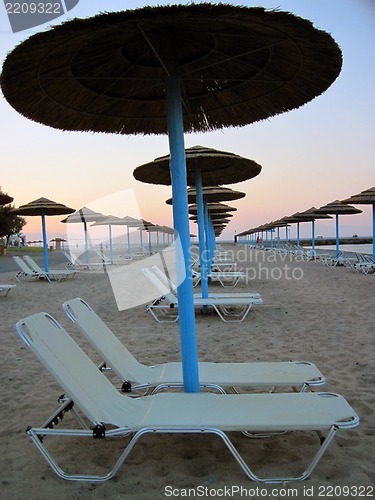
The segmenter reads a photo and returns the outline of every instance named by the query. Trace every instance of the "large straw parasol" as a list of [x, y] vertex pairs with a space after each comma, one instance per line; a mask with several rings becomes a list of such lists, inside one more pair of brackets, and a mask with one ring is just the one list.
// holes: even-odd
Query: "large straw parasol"
[[69, 223], [67, 224], [76, 223], [82, 223], [84, 228], [85, 248], [85, 257], [86, 265], [89, 266], [89, 247], [88, 236], [87, 223], [100, 221], [101, 220], [106, 220], [107, 216], [99, 212], [94, 211], [88, 207], [84, 206], [60, 222], [65, 223]]
[[359, 204], [372, 205], [373, 227], [373, 238], [372, 236], [373, 244], [373, 258], [375, 261], [375, 187], [372, 187], [348, 198], [340, 201], [343, 203], [351, 203], [355, 205]]
[[311, 207], [303, 212], [299, 212], [290, 216], [292, 222], [297, 222], [298, 226], [302, 222], [312, 222], [312, 258], [315, 258], [315, 220], [322, 219], [332, 219], [329, 215], [321, 212], [319, 213], [317, 207]]
[[339, 256], [339, 215], [349, 215], [362, 213], [362, 210], [356, 208], [350, 205], [345, 204], [338, 200], [329, 203], [319, 208], [316, 212], [319, 214], [325, 214], [329, 215], [330, 214], [335, 215], [336, 240], [336, 260]]
[[[201, 174], [201, 182], [203, 186], [212, 186], [218, 184], [229, 184], [236, 183], [247, 180], [256, 176], [261, 172], [262, 167], [253, 160], [241, 157], [233, 153], [218, 150], [202, 146], [194, 146], [185, 150], [185, 154], [187, 175], [187, 184], [190, 186], [196, 186], [197, 182], [197, 173]], [[135, 179], [152, 184], [156, 184], [171, 185], [171, 179], [169, 166], [170, 162], [170, 156], [169, 154], [135, 168], [133, 175]]]
[[49, 272], [48, 257], [48, 242], [47, 238], [45, 216], [64, 215], [74, 213], [75, 209], [67, 207], [67, 206], [42, 197], [28, 203], [12, 210], [16, 215], [31, 216], [41, 216], [42, 222], [43, 249], [44, 259], [44, 267], [46, 272]]
[[[230, 188], [226, 188], [221, 186], [209, 186], [207, 187], [202, 187], [203, 195], [207, 200], [208, 203], [213, 202], [232, 201], [246, 197], [246, 193], [239, 191], [234, 190]], [[196, 191], [195, 187], [191, 187], [187, 189], [188, 203], [193, 205], [196, 201]], [[168, 198], [165, 203], [169, 205], [173, 205], [173, 198]]]
[[109, 215], [104, 218], [97, 221], [92, 224], [91, 223], [91, 227], [106, 225], [108, 226], [109, 236], [110, 257], [109, 257], [112, 264], [114, 262], [113, 253], [113, 246], [112, 229], [112, 225], [113, 225], [120, 220], [121, 220], [120, 217]]
[[330, 35], [314, 28], [310, 22], [285, 12], [220, 4], [197, 4], [147, 7], [136, 10], [102, 14], [86, 20], [77, 19], [32, 36], [13, 50], [6, 58], [1, 79], [2, 90], [9, 103], [23, 115], [35, 121], [63, 130], [90, 131], [123, 134], [168, 133], [170, 146], [174, 225], [180, 239], [184, 261], [177, 262], [181, 280], [178, 289], [181, 345], [185, 391], [194, 392], [199, 390], [193, 295], [189, 262], [189, 244], [190, 238], [187, 212], [184, 131], [201, 131], [249, 124], [301, 106], [326, 90], [339, 75], [342, 63], [341, 51]]
[[14, 198], [0, 191], [0, 206], [5, 205], [11, 203], [14, 199]]

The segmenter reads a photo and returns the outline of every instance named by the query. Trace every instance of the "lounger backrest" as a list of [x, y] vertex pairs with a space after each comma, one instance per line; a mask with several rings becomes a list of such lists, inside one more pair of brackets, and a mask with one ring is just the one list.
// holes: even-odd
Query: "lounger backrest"
[[41, 312], [23, 319], [17, 323], [16, 328], [21, 338], [28, 346], [68, 395], [81, 409], [90, 420], [95, 423], [111, 423], [118, 426], [133, 425], [139, 418], [132, 399], [120, 394], [105, 376], [87, 356], [58, 322], [51, 316], [45, 312]]
[[24, 261], [18, 256], [13, 256], [13, 260], [16, 262], [19, 267], [24, 273], [29, 275], [32, 274], [33, 274], [33, 270], [27, 265], [25, 261]]
[[29, 256], [26, 255], [23, 257], [24, 259], [31, 269], [38, 273], [43, 274], [45, 273], [35, 261]]
[[168, 286], [171, 291], [175, 294], [177, 293], [177, 288], [175, 284], [173, 282], [158, 266], [154, 265], [152, 268], [153, 271], [158, 278]]
[[143, 268], [142, 271], [145, 275], [154, 285], [165, 298], [172, 304], [176, 304], [177, 302], [177, 298], [166, 285], [148, 268]]
[[65, 302], [62, 307], [67, 316], [74, 322], [82, 334], [101, 356], [104, 361], [111, 367], [119, 378], [123, 380], [138, 381], [146, 381], [147, 367], [139, 363], [136, 359], [120, 341], [89, 305], [82, 298], [75, 298]]

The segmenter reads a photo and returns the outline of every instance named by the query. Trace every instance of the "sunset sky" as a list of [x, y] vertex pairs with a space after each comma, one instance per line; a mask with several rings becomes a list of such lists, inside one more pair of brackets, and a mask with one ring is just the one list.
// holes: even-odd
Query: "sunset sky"
[[[228, 186], [246, 193], [246, 197], [230, 204], [238, 209], [223, 235], [223, 239], [233, 239], [233, 235], [247, 229], [314, 206], [319, 207], [337, 199], [343, 199], [375, 185], [375, 98], [375, 0], [244, 0], [227, 3], [285, 10], [312, 21], [314, 26], [330, 33], [342, 49], [344, 62], [340, 76], [326, 92], [301, 108], [249, 126], [199, 134], [186, 134], [185, 147], [201, 145], [231, 152], [254, 160], [263, 166], [261, 175], [249, 181]], [[40, 197], [45, 197], [76, 209], [86, 206], [107, 214], [139, 216], [154, 223], [169, 226], [173, 224], [171, 207], [164, 203], [171, 195], [171, 187], [142, 184], [134, 179], [132, 173], [137, 166], [169, 153], [167, 136], [121, 136], [59, 131], [33, 122], [21, 116], [2, 97], [0, 104], [1, 147], [0, 152], [1, 173], [0, 184], [2, 190], [14, 197], [14, 205], [19, 206]], [[75, 17], [90, 17], [101, 11], [111, 11], [172, 3], [162, 0], [80, 0], [78, 5], [66, 15], [55, 20], [54, 25]], [[0, 46], [1, 62], [17, 44], [35, 33], [47, 29], [45, 25], [19, 33], [12, 34], [3, 3], [0, 7]], [[372, 234], [370, 206], [360, 206], [364, 214], [340, 217], [340, 232], [342, 236]], [[63, 217], [51, 217], [47, 219], [48, 237], [64, 236], [66, 228], [60, 221]], [[24, 231], [28, 239], [40, 237], [40, 217], [28, 218]], [[316, 235], [334, 236], [334, 220], [316, 223]], [[301, 237], [310, 237], [311, 224], [301, 224]], [[194, 223], [190, 230], [197, 232]]]

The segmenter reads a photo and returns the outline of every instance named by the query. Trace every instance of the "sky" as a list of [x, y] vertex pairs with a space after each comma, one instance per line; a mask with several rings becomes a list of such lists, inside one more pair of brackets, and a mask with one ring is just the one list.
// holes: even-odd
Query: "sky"
[[[260, 6], [288, 11], [311, 21], [315, 27], [329, 32], [341, 48], [344, 62], [341, 74], [327, 91], [302, 107], [264, 121], [239, 128], [223, 129], [215, 132], [185, 135], [185, 147], [200, 145], [231, 152], [254, 160], [262, 166], [262, 174], [248, 181], [227, 186], [246, 193], [244, 198], [229, 204], [237, 208], [221, 239], [233, 240], [234, 234], [313, 206], [319, 207], [337, 199], [343, 199], [374, 186], [375, 120], [375, 0], [244, 0], [229, 2], [235, 5]], [[1, 134], [0, 163], [0, 185], [3, 191], [13, 196], [17, 207], [42, 196], [76, 209], [86, 206], [110, 215], [141, 217], [155, 224], [173, 226], [172, 210], [164, 201], [171, 196], [171, 187], [144, 184], [135, 180], [132, 174], [135, 167], [169, 153], [167, 136], [123, 136], [59, 131], [31, 121], [18, 114], [2, 96], [0, 100], [0, 128]], [[149, 5], [176, 3], [162, 0], [79, 0], [78, 6], [50, 24], [57, 24], [75, 17], [86, 18], [101, 12], [137, 8]], [[47, 25], [13, 34], [2, 3], [0, 9], [0, 46], [1, 66], [9, 50], [33, 34], [48, 29]], [[340, 236], [371, 235], [371, 207], [363, 205], [363, 214], [340, 217]], [[41, 238], [41, 217], [28, 217], [23, 232], [29, 240]], [[48, 239], [66, 235], [66, 225], [60, 222], [62, 217], [55, 216], [47, 219]], [[316, 222], [315, 235], [334, 236], [334, 220]], [[310, 237], [311, 224], [301, 224], [301, 237]], [[193, 223], [190, 231], [197, 233], [196, 227]], [[295, 234], [295, 225], [291, 230], [291, 237]], [[180, 1], [183, 5], [192, 2]]]

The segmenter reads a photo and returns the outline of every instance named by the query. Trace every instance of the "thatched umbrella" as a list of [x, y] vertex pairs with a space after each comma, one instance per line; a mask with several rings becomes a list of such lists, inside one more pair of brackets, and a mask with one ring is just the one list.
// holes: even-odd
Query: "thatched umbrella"
[[[112, 225], [122, 225], [127, 226], [127, 241], [128, 251], [128, 255], [130, 258], [132, 254], [131, 250], [130, 235], [130, 227], [140, 229], [145, 229], [145, 221], [141, 219], [137, 219], [130, 216], [126, 216], [121, 218], [112, 218], [110, 221]], [[140, 232], [140, 240], [141, 250], [143, 247], [142, 236], [142, 232]], [[108, 221], [103, 220], [104, 224], [108, 223]]]
[[342, 203], [338, 200], [329, 203], [319, 208], [316, 212], [319, 214], [327, 214], [327, 215], [331, 214], [335, 215], [336, 239], [336, 260], [339, 256], [339, 215], [349, 215], [362, 213], [362, 210], [356, 208], [350, 205]]
[[85, 248], [85, 257], [86, 265], [89, 266], [89, 249], [88, 236], [87, 223], [101, 221], [99, 220], [104, 220], [108, 217], [100, 212], [96, 212], [85, 206], [74, 212], [72, 215], [71, 215], [61, 221], [63, 223], [82, 223], [84, 228]]
[[48, 242], [47, 238], [45, 217], [55, 215], [64, 215], [73, 213], [76, 210], [65, 205], [42, 197], [12, 210], [12, 212], [18, 215], [29, 216], [41, 216], [42, 222], [43, 249], [44, 261], [44, 267], [46, 272], [49, 272], [48, 257]]
[[312, 222], [312, 250], [311, 252], [312, 258], [315, 258], [315, 220], [322, 219], [329, 219], [333, 218], [328, 215], [329, 214], [318, 213], [316, 207], [312, 207], [300, 213], [290, 216], [294, 219], [298, 219], [298, 223], [305, 222]]
[[14, 199], [14, 198], [0, 191], [0, 206], [5, 205], [11, 203]]
[[110, 260], [113, 265], [114, 260], [113, 257], [113, 246], [112, 229], [112, 225], [121, 220], [120, 217], [110, 215], [108, 216], [107, 216], [103, 219], [97, 221], [92, 224], [91, 223], [91, 227], [106, 225], [108, 225], [109, 234]]
[[[220, 186], [209, 186], [207, 187], [203, 187], [202, 191], [204, 196], [208, 203], [213, 202], [232, 201], [246, 197], [246, 193], [227, 188]], [[196, 191], [195, 187], [191, 187], [187, 189], [188, 204], [196, 203]], [[168, 198], [165, 203], [169, 205], [173, 205], [173, 198]]]
[[189, 232], [186, 193], [186, 170], [184, 150], [184, 131], [200, 131], [250, 124], [301, 106], [325, 91], [340, 74], [342, 62], [341, 51], [330, 35], [314, 28], [310, 22], [285, 12], [220, 4], [199, 4], [147, 7], [136, 10], [102, 14], [86, 20], [77, 19], [32, 36], [13, 50], [6, 58], [1, 79], [2, 92], [13, 107], [30, 119], [59, 129], [127, 134], [169, 133], [171, 159], [174, 224], [181, 241], [185, 263], [177, 262], [181, 280], [178, 289], [180, 309], [180, 330], [184, 385], [185, 390], [194, 392], [199, 390], [193, 295], [189, 262]]
[[375, 187], [372, 187], [348, 198], [349, 199], [342, 200], [341, 199], [342, 203], [348, 203], [356, 205], [359, 204], [372, 205], [373, 229], [373, 234], [372, 238], [373, 242], [373, 258], [375, 261]]

